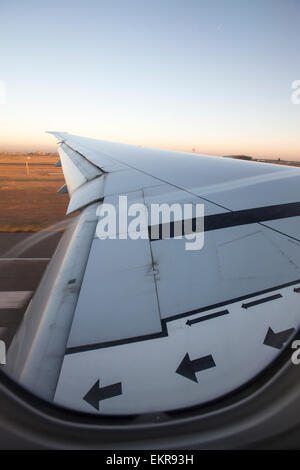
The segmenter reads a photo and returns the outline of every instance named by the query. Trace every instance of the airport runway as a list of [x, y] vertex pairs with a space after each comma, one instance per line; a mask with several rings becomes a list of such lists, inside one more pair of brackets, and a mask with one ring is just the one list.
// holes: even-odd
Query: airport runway
[[53, 254], [62, 235], [62, 232], [25, 233], [19, 232], [14, 233], [0, 232], [0, 338], [6, 342], [6, 346], [8, 347], [19, 324], [26, 310], [28, 304], [41, 279], [42, 276]]

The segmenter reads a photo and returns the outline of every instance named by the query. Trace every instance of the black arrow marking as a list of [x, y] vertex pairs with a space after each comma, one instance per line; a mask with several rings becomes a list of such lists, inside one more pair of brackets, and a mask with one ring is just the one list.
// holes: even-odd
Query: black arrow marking
[[197, 376], [196, 378], [196, 373], [216, 366], [212, 355], [208, 355], [195, 360], [191, 360], [188, 353], [187, 353], [181, 362], [179, 366], [175, 372], [193, 381], [198, 383]]
[[283, 346], [287, 341], [295, 330], [296, 329], [292, 328], [275, 333], [271, 328], [269, 328], [264, 340], [263, 344], [279, 349], [281, 349]]
[[241, 296], [233, 298], [220, 302], [189, 311], [176, 314], [161, 320], [161, 331], [144, 335], [129, 337], [123, 339], [90, 344], [85, 344], [78, 346], [70, 347], [66, 349], [66, 355], [87, 351], [97, 350], [103, 348], [107, 348], [137, 342], [146, 341], [158, 338], [168, 337], [168, 330], [167, 326], [169, 322], [186, 317], [188, 317], [208, 311], [227, 306], [231, 304], [239, 302], [265, 294], [289, 287], [299, 284], [300, 279], [298, 279], [284, 284], [274, 286], [263, 290], [257, 291]]
[[282, 295], [280, 294], [276, 294], [268, 297], [247, 303], [243, 303], [242, 306], [242, 308], [246, 308], [244, 309], [250, 308], [259, 304], [271, 301], [282, 297]]
[[84, 400], [96, 409], [99, 410], [99, 402], [103, 400], [111, 398], [122, 394], [122, 386], [121, 382], [116, 383], [105, 387], [100, 388], [100, 382], [98, 379], [88, 392], [83, 398]]
[[293, 290], [295, 291], [293, 292], [300, 293], [300, 287], [295, 288]]
[[208, 315], [203, 316], [195, 319], [187, 320], [186, 323], [187, 325], [191, 326], [192, 324], [208, 320], [224, 315], [229, 314], [229, 312], [228, 310], [224, 310], [222, 311]]

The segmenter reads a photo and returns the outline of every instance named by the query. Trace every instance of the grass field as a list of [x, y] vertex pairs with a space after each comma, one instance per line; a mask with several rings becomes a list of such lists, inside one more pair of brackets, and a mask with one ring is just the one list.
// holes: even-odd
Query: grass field
[[[64, 183], [64, 179], [61, 167], [55, 167], [54, 164], [58, 159], [58, 154], [52, 154], [45, 155], [35, 154], [9, 154], [0, 152], [0, 231], [39, 231], [67, 218], [65, 215], [69, 200], [68, 194], [61, 195], [56, 192]], [[26, 168], [26, 160], [28, 164], [28, 168]]]

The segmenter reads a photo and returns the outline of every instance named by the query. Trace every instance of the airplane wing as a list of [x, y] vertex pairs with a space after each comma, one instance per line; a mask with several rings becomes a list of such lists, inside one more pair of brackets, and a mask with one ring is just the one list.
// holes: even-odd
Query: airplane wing
[[[57, 404], [80, 411], [110, 415], [125, 415], [175, 410], [206, 404], [220, 399], [250, 383], [276, 359], [296, 335], [300, 325], [300, 170], [292, 167], [147, 148], [84, 138], [61, 132], [52, 132], [59, 142], [59, 155], [70, 199], [67, 213], [78, 211], [79, 215], [65, 233], [33, 299], [8, 352], [6, 372], [25, 387], [40, 396]], [[115, 228], [114, 238], [99, 238], [100, 211], [104, 203], [114, 206], [119, 222], [133, 203], [145, 209], [145, 214], [150, 214], [152, 206], [178, 204], [182, 209], [182, 219], [170, 212], [168, 223], [173, 227], [166, 236], [162, 235], [163, 223], [158, 223], [158, 237], [148, 236], [154, 225], [148, 221], [142, 238], [138, 236], [138, 230], [130, 225]], [[176, 236], [175, 225], [185, 220], [184, 207], [188, 205], [193, 208], [202, 205], [204, 212], [204, 225], [201, 231], [203, 245], [198, 249], [186, 249], [187, 238]], [[120, 206], [120, 196], [126, 196], [127, 206]], [[192, 216], [193, 232], [198, 218]]]

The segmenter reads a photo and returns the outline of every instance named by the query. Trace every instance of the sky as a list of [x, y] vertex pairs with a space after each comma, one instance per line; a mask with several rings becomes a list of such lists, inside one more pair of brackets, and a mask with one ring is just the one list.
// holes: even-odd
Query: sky
[[45, 134], [45, 130], [57, 130], [100, 139], [170, 149], [219, 155], [244, 154], [265, 158], [300, 159], [300, 104], [292, 104], [292, 82], [300, 79], [300, 0], [59, 0], [44, 1], [0, 0], [0, 96], [0, 150], [52, 151], [56, 149], [56, 143], [52, 136]]

